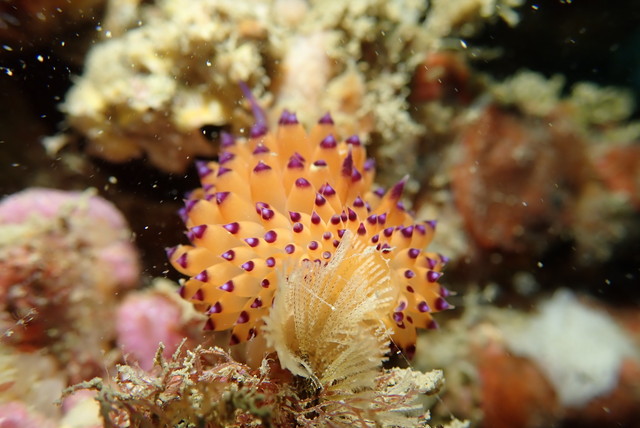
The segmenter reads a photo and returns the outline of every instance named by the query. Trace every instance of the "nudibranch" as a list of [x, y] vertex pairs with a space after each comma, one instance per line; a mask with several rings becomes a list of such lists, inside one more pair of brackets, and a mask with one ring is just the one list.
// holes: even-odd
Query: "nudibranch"
[[430, 314], [449, 308], [448, 291], [438, 283], [446, 257], [423, 251], [431, 240], [436, 226], [435, 221], [416, 221], [400, 201], [406, 178], [389, 189], [372, 189], [375, 171], [374, 160], [367, 159], [365, 149], [357, 135], [340, 142], [334, 135], [334, 122], [328, 113], [307, 133], [294, 114], [285, 110], [279, 120], [277, 130], [271, 133], [260, 120], [251, 130], [247, 139], [235, 139], [229, 134], [222, 134], [218, 162], [198, 162], [197, 167], [202, 186], [189, 195], [181, 212], [191, 245], [180, 245], [167, 251], [171, 263], [178, 271], [190, 278], [181, 284], [180, 294], [208, 316], [204, 330], [231, 330], [231, 344], [247, 341], [258, 335], [272, 304], [279, 280], [301, 264], [316, 263], [324, 266], [331, 260], [347, 230], [353, 243], [347, 251], [360, 251], [364, 248], [374, 248], [376, 263], [389, 274], [394, 292], [392, 309], [382, 321], [392, 333], [392, 341], [409, 355], [415, 351], [416, 328], [433, 328], [437, 326]]

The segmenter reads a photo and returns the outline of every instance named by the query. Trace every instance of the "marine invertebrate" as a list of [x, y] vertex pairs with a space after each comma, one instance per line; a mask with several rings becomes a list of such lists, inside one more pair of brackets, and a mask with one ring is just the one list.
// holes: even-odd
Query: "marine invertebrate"
[[0, 403], [0, 426], [8, 428], [14, 427], [35, 428], [54, 428], [55, 425], [53, 421], [47, 420], [38, 414], [26, 407], [25, 403], [17, 402]]
[[273, 306], [265, 320], [264, 334], [268, 345], [276, 350], [280, 365], [306, 381], [298, 389], [298, 394], [311, 397], [311, 401], [303, 406], [308, 414], [318, 414], [314, 426], [323, 426], [329, 423], [343, 425], [358, 423], [364, 426], [387, 426], [402, 427], [425, 426], [429, 417], [417, 399], [419, 395], [437, 393], [442, 385], [442, 372], [437, 370], [426, 373], [405, 369], [382, 370], [381, 365], [386, 356], [390, 342], [389, 333], [383, 320], [393, 308], [395, 294], [388, 265], [382, 259], [382, 254], [373, 246], [368, 246], [347, 229], [332, 259], [325, 264], [302, 261], [286, 276], [282, 272]]
[[[113, 317], [119, 293], [135, 285], [139, 276], [137, 254], [131, 242], [131, 234], [121, 213], [110, 203], [88, 192], [66, 192], [50, 189], [29, 189], [6, 198], [0, 202], [0, 331], [10, 328], [2, 341], [22, 351], [39, 351], [45, 355], [51, 355], [65, 370], [73, 382], [102, 373], [105, 355], [115, 334], [112, 325], [103, 321]], [[15, 319], [22, 320], [15, 326]]]
[[[506, 341], [512, 353], [533, 359], [553, 386], [562, 406], [577, 407], [583, 406], [596, 397], [608, 394], [616, 388], [624, 359], [628, 357], [636, 358], [637, 350], [627, 333], [607, 314], [582, 303], [569, 291], [562, 289], [556, 292], [552, 298], [540, 305], [540, 313], [530, 319], [525, 325], [507, 330]], [[554, 327], [558, 325], [563, 325], [562, 330]], [[587, 330], [592, 333], [584, 334]]]
[[462, 133], [462, 160], [454, 167], [451, 183], [456, 204], [463, 218], [468, 232], [480, 247], [512, 252], [541, 253], [571, 225], [571, 211], [576, 206], [579, 194], [588, 178], [590, 165], [583, 151], [576, 150], [586, 144], [569, 121], [561, 117], [549, 117], [543, 120], [533, 117], [515, 115], [496, 105], [489, 105]]
[[[84, 192], [69, 192], [53, 189], [31, 188], [4, 198], [0, 203], [0, 227], [6, 227], [5, 237], [14, 243], [19, 239], [16, 234], [21, 227], [29, 234], [46, 223], [55, 228], [68, 229], [69, 235], [82, 240], [83, 252], [95, 259], [109, 271], [112, 282], [124, 288], [131, 287], [137, 283], [140, 269], [136, 252], [131, 243], [131, 236], [125, 218], [112, 203], [94, 194], [92, 190]], [[0, 240], [0, 245], [9, 245], [5, 240]], [[57, 225], [61, 222], [66, 225]]]
[[[39, 414], [44, 417], [53, 419], [60, 416], [60, 409], [53, 404], [60, 396], [68, 381], [67, 377], [60, 369], [56, 360], [50, 356], [35, 352], [21, 352], [4, 343], [0, 343], [0, 383], [2, 387], [0, 391], [0, 427], [4, 427], [3, 418], [8, 417], [6, 407], [2, 408], [1, 404], [16, 403], [24, 403], [29, 413]], [[16, 425], [14, 426], [26, 426], [26, 423]]]
[[[492, 427], [584, 425], [595, 426], [592, 421], [598, 421], [599, 426], [633, 425], [632, 421], [640, 420], [640, 410], [637, 405], [640, 391], [628, 389], [630, 385], [637, 385], [640, 374], [639, 351], [636, 332], [639, 319], [636, 304], [621, 308], [619, 304], [608, 304], [583, 294], [577, 295], [567, 289], [560, 289], [550, 298], [545, 298], [533, 304], [534, 311], [498, 308], [491, 303], [499, 288], [491, 286], [481, 290], [470, 290], [465, 293], [460, 316], [432, 334], [419, 336], [414, 368], [441, 367], [447, 374], [447, 390], [438, 398], [440, 403], [432, 408], [432, 423], [437, 424], [440, 417], [447, 417], [452, 413], [461, 418], [468, 418], [472, 424]], [[434, 343], [438, 345], [437, 352], [420, 352], [432, 348]]]
[[[436, 225], [434, 221], [415, 221], [400, 200], [406, 178], [387, 190], [371, 188], [375, 171], [373, 160], [366, 158], [365, 148], [356, 135], [339, 142], [334, 135], [334, 125], [330, 115], [324, 115], [308, 134], [294, 115], [284, 110], [276, 132], [269, 133], [262, 119], [252, 128], [248, 139], [238, 140], [225, 134], [222, 138], [218, 162], [201, 162], [197, 165], [203, 186], [190, 194], [182, 212], [192, 244], [179, 246], [168, 251], [171, 262], [177, 270], [190, 277], [181, 287], [180, 294], [209, 316], [205, 330], [232, 330], [231, 344], [246, 341], [258, 335], [272, 304], [275, 290], [285, 281], [295, 280], [298, 287], [311, 284], [324, 268], [333, 264], [335, 277], [328, 277], [318, 289], [334, 300], [350, 282], [348, 276], [356, 274], [363, 287], [379, 287], [374, 296], [387, 311], [380, 320], [392, 333], [394, 342], [409, 355], [415, 351], [416, 328], [432, 328], [437, 326], [430, 313], [450, 307], [445, 298], [449, 292], [438, 284], [446, 257], [422, 251], [431, 239]], [[316, 295], [305, 297], [309, 305], [326, 305], [325, 310], [330, 312], [334, 305]]]

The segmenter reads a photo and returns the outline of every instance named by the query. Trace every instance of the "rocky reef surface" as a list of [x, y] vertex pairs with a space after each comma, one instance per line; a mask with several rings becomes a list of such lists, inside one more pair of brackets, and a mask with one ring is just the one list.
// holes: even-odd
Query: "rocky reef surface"
[[[619, 12], [583, 2], [542, 3], [522, 0], [373, 0], [147, 1], [132, 0], [8, 1], [0, 5], [0, 350], [0, 427], [201, 426], [320, 426], [358, 423], [363, 426], [467, 425], [493, 427], [640, 426], [640, 321], [638, 285], [640, 270], [640, 160], [638, 6], [624, 0]], [[307, 130], [329, 110], [338, 137], [356, 136], [376, 163], [375, 184], [389, 188], [405, 176], [402, 205], [417, 221], [438, 219], [430, 251], [447, 256], [441, 284], [452, 292], [446, 298], [455, 309], [434, 315], [439, 329], [419, 332], [414, 357], [392, 346], [366, 321], [364, 340], [342, 355], [371, 365], [366, 385], [354, 374], [319, 381], [296, 365], [299, 355], [283, 363], [284, 349], [263, 359], [266, 344], [257, 340], [230, 347], [228, 333], [203, 331], [207, 317], [178, 295], [185, 278], [172, 268], [164, 248], [187, 242], [179, 211], [201, 183], [203, 161], [224, 162], [218, 155], [225, 132], [249, 138], [256, 120], [273, 131], [287, 108]], [[286, 322], [285, 309], [274, 304], [271, 323]], [[365, 341], [372, 351], [361, 356]], [[254, 101], [241, 88], [249, 87]]]

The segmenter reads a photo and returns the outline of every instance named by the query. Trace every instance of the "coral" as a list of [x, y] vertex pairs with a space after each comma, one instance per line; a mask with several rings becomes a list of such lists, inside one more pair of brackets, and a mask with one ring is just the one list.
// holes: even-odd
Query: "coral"
[[[423, 370], [430, 367], [442, 367], [448, 378], [439, 399], [440, 403], [432, 409], [434, 424], [451, 413], [468, 418], [475, 424], [494, 427], [585, 426], [635, 426], [640, 417], [637, 405], [640, 393], [637, 387], [640, 371], [638, 323], [640, 313], [636, 305], [625, 307], [604, 304], [593, 299], [577, 298], [565, 289], [549, 300], [534, 302], [533, 307], [540, 307], [542, 311], [529, 313], [516, 309], [498, 309], [495, 302], [499, 286], [493, 285], [479, 292], [472, 290], [465, 293], [461, 317], [441, 323], [440, 330], [419, 337], [414, 368]], [[533, 305], [530, 297], [525, 300], [528, 307]], [[427, 352], [437, 347], [437, 352]]]
[[43, 418], [54, 419], [59, 415], [59, 410], [54, 403], [60, 396], [67, 383], [67, 376], [60, 368], [56, 360], [52, 357], [43, 352], [19, 352], [6, 344], [0, 343], [0, 387], [0, 403], [22, 402], [26, 404], [29, 411], [36, 410]]
[[610, 125], [627, 120], [633, 111], [634, 105], [632, 94], [627, 90], [616, 87], [602, 87], [590, 82], [577, 82], [570, 89], [570, 96], [562, 97], [562, 92], [565, 88], [565, 77], [557, 74], [547, 78], [541, 74], [528, 70], [521, 70], [501, 82], [491, 82], [487, 90], [499, 104], [514, 106], [526, 113], [534, 116], [545, 117], [557, 110], [560, 104], [571, 110], [573, 120], [583, 127]]
[[561, 92], [565, 84], [565, 78], [560, 75], [555, 75], [548, 79], [542, 75], [528, 70], [520, 70], [520, 71], [501, 82], [490, 86], [489, 91], [497, 102], [503, 105], [510, 106], [516, 106], [523, 112], [535, 116], [543, 117], [548, 115], [556, 109], [560, 100]]
[[109, 383], [98, 379], [78, 385], [72, 389], [85, 388], [97, 390], [102, 416], [106, 427], [124, 426], [141, 427], [204, 424], [208, 426], [250, 426], [264, 418], [273, 418], [277, 421], [277, 415], [270, 416], [269, 411], [273, 405], [274, 391], [277, 387], [262, 376], [237, 362], [219, 348], [204, 349], [199, 347], [193, 351], [179, 352], [171, 360], [166, 360], [161, 356], [162, 348], [158, 352], [153, 371], [146, 372], [127, 365], [119, 366], [117, 376]]
[[[483, 419], [482, 404], [489, 399], [481, 394], [481, 380], [478, 368], [478, 357], [480, 353], [496, 335], [494, 326], [487, 328], [486, 315], [487, 308], [481, 304], [492, 298], [493, 292], [478, 293], [476, 289], [466, 290], [460, 305], [463, 309], [459, 311], [460, 317], [442, 323], [440, 328], [427, 335], [419, 335], [417, 345], [416, 357], [412, 364], [416, 370], [426, 370], [432, 367], [441, 367], [446, 374], [446, 383], [431, 411], [434, 423], [439, 423], [452, 413], [468, 419], [475, 426]], [[437, 352], [430, 352], [437, 347]]]
[[574, 295], [566, 290], [560, 290], [548, 301], [540, 305], [540, 313], [522, 328], [509, 332], [506, 337], [510, 349], [517, 354], [531, 358], [545, 374], [547, 378], [553, 385], [562, 406], [581, 407], [595, 397], [606, 394], [615, 389], [624, 358], [634, 356], [635, 350], [631, 341], [614, 321], [605, 315], [579, 302]]
[[575, 206], [586, 179], [590, 164], [580, 148], [584, 143], [575, 132], [573, 127], [562, 118], [541, 120], [530, 117], [522, 117], [495, 106], [489, 106], [467, 127], [462, 135], [463, 152], [461, 162], [454, 168], [452, 186], [456, 204], [465, 221], [467, 231], [481, 247], [508, 251], [536, 253], [544, 249], [548, 244], [537, 239], [540, 233], [557, 238], [562, 230], [571, 222], [570, 214]]
[[[585, 186], [575, 211], [575, 218], [570, 227], [576, 242], [576, 260], [585, 266], [598, 262], [603, 262], [609, 260], [617, 247], [624, 243], [635, 243], [635, 234], [630, 232], [634, 230], [636, 219], [631, 199], [624, 193], [615, 188], [608, 188], [604, 186], [599, 181]], [[620, 168], [616, 173], [620, 179], [626, 180], [630, 177], [625, 175], [625, 168]], [[610, 163], [609, 167], [617, 167]], [[636, 174], [634, 170], [631, 174]]]
[[415, 401], [419, 394], [436, 392], [441, 385], [441, 372], [419, 374], [408, 369], [393, 369], [380, 372], [375, 380], [375, 389], [367, 396], [335, 397], [330, 394], [316, 393], [298, 387], [289, 374], [281, 371], [271, 359], [265, 359], [259, 370], [254, 370], [235, 361], [221, 349], [199, 347], [191, 351], [179, 351], [169, 360], [164, 359], [159, 350], [153, 371], [147, 372], [128, 366], [119, 366], [117, 376], [110, 382], [95, 379], [74, 387], [70, 391], [85, 388], [97, 390], [102, 415], [106, 427], [129, 426], [134, 428], [157, 426], [216, 426], [235, 427], [258, 426], [294, 426], [314, 427], [331, 426], [346, 427], [356, 423], [365, 427], [384, 426], [427, 426], [425, 416], [413, 417], [407, 416], [421, 408]]
[[45, 419], [36, 413], [29, 411], [23, 403], [17, 402], [9, 402], [0, 404], [0, 428], [54, 428], [55, 424], [51, 421]]
[[83, 74], [68, 94], [63, 107], [70, 125], [88, 138], [88, 149], [92, 155], [119, 162], [146, 154], [153, 165], [167, 171], [183, 171], [193, 156], [212, 155], [213, 149], [199, 129], [204, 126], [231, 126], [236, 132], [249, 125], [249, 119], [243, 105], [237, 103], [240, 93], [237, 86], [239, 80], [248, 82], [263, 104], [271, 103], [274, 112], [286, 107], [301, 112], [301, 122], [308, 124], [328, 110], [333, 112], [339, 132], [346, 135], [358, 132], [363, 139], [371, 135], [393, 146], [394, 150], [383, 153], [393, 175], [403, 175], [400, 169], [411, 158], [411, 151], [416, 139], [425, 130], [408, 113], [407, 88], [416, 67], [430, 51], [441, 48], [449, 37], [472, 34], [485, 22], [501, 17], [514, 24], [517, 16], [512, 8], [521, 2], [514, 0], [464, 0], [435, 2], [429, 6], [421, 0], [359, 0], [346, 3], [340, 0], [320, 1], [285, 0], [271, 1], [158, 0], [154, 2], [111, 0], [104, 26], [105, 39], [90, 52]]
[[517, 25], [519, 18], [517, 12], [513, 9], [522, 5], [525, 1], [521, 0], [459, 0], [455, 1], [439, 0], [435, 0], [432, 6], [433, 10], [430, 11], [432, 15], [427, 23], [433, 33], [439, 37], [447, 37], [457, 29], [463, 37], [469, 37], [477, 31], [476, 27], [480, 26], [486, 21], [494, 20], [499, 17], [512, 26]]
[[[437, 254], [423, 252], [434, 231], [435, 223], [430, 221], [416, 222], [406, 211], [400, 199], [406, 178], [387, 191], [370, 189], [375, 169], [356, 135], [339, 143], [333, 135], [334, 127], [331, 118], [326, 114], [308, 135], [294, 115], [285, 111], [275, 132], [267, 133], [262, 122], [254, 126], [250, 140], [234, 140], [230, 135], [224, 135], [219, 161], [198, 164], [203, 186], [191, 194], [182, 213], [189, 229], [188, 235], [193, 245], [182, 245], [169, 251], [171, 263], [177, 270], [191, 277], [181, 289], [180, 294], [209, 315], [205, 330], [232, 330], [231, 343], [243, 342], [257, 335], [282, 279], [300, 268], [312, 272], [330, 263], [333, 267], [338, 252], [345, 266], [335, 268], [348, 274], [354, 254], [369, 247], [367, 263], [391, 283], [392, 289], [382, 322], [394, 332], [393, 339], [398, 346], [413, 354], [416, 328], [430, 328], [436, 326], [429, 313], [449, 308], [447, 290], [437, 284], [445, 258]], [[332, 284], [333, 293], [339, 293], [346, 282]], [[354, 236], [343, 247], [345, 235]]]
[[170, 281], [156, 279], [152, 288], [139, 292], [129, 293], [118, 307], [116, 314], [115, 324], [118, 345], [126, 357], [127, 361], [137, 361], [143, 370], [148, 370], [152, 367], [157, 350], [160, 343], [164, 346], [164, 357], [168, 358], [174, 353], [185, 338], [191, 339], [189, 343], [194, 343], [200, 332], [199, 326], [205, 321], [202, 316], [196, 313], [190, 305], [175, 294], [174, 285]]
[[[118, 298], [117, 293], [136, 284], [139, 273], [136, 253], [130, 241], [130, 233], [122, 216], [113, 205], [90, 193], [66, 192], [44, 189], [30, 189], [4, 199], [0, 204], [0, 325], [5, 334], [4, 341], [22, 350], [41, 350], [52, 355], [66, 370], [73, 382], [101, 373], [105, 357], [103, 351], [107, 351], [114, 336], [113, 326], [103, 320], [112, 318]], [[14, 326], [15, 319], [20, 319], [18, 325]]]
[[[463, 149], [462, 160], [454, 170], [452, 184], [457, 205], [469, 232], [482, 247], [540, 255], [562, 240], [575, 242], [575, 261], [586, 266], [608, 260], [616, 248], [633, 242], [634, 236], [627, 232], [635, 227], [637, 220], [633, 214], [637, 203], [634, 190], [636, 176], [634, 142], [640, 137], [640, 123], [628, 121], [633, 109], [631, 93], [617, 87], [600, 87], [588, 82], [579, 82], [566, 89], [564, 77], [559, 75], [547, 78], [538, 73], [523, 70], [501, 82], [489, 82], [488, 91], [499, 106], [491, 105], [480, 111], [481, 120], [474, 111], [462, 128]], [[493, 222], [482, 224], [482, 218], [498, 218], [499, 227]], [[470, 147], [483, 140], [487, 143], [484, 149]], [[536, 164], [535, 173], [528, 173], [527, 163]], [[486, 128], [496, 124], [496, 129], [480, 129], [481, 121]], [[570, 88], [570, 96], [561, 95]], [[518, 184], [526, 174], [527, 181]], [[545, 241], [536, 238], [545, 235]]]
[[578, 120], [590, 125], [609, 125], [626, 120], [634, 110], [634, 104], [633, 95], [627, 90], [621, 88], [609, 87], [600, 87], [593, 83], [589, 82], [580, 82], [571, 87], [571, 94], [569, 101], [577, 110]]
[[30, 221], [45, 223], [65, 220], [70, 224], [63, 226], [81, 235], [87, 246], [93, 253], [92, 257], [99, 259], [110, 273], [113, 282], [125, 288], [137, 284], [139, 273], [136, 253], [130, 243], [130, 237], [125, 218], [110, 202], [89, 193], [67, 192], [52, 189], [32, 188], [7, 197], [0, 204], [0, 224], [10, 230], [12, 225], [19, 227], [23, 225], [28, 226]]
[[237, 108], [233, 102], [239, 94], [237, 80], [251, 80], [258, 90], [261, 86], [259, 76], [263, 75], [258, 44], [264, 38], [251, 32], [237, 34], [238, 25], [256, 23], [260, 10], [247, 4], [242, 9], [233, 2], [200, 1], [195, 5], [191, 2], [162, 2], [154, 11], [143, 9], [138, 17], [145, 24], [122, 34], [121, 38], [108, 39], [91, 51], [87, 57], [85, 78], [81, 79], [68, 94], [64, 107], [71, 124], [90, 136], [89, 153], [117, 162], [128, 160], [146, 153], [152, 163], [167, 171], [182, 171], [195, 155], [211, 155], [214, 149], [199, 130], [202, 125], [224, 125]]

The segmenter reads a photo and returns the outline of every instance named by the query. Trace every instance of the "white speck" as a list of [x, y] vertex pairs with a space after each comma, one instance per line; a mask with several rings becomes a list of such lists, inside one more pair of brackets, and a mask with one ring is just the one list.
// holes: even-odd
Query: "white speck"
[[461, 39], [460, 42], [460, 44], [463, 49], [467, 49], [467, 47], [468, 47], [466, 42], [465, 41]]
[[118, 182], [117, 178], [114, 176], [110, 176], [108, 179], [109, 183], [113, 184], [117, 184]]
[[44, 61], [44, 57], [41, 55], [37, 55], [36, 58], [38, 61], [42, 63]]
[[538, 268], [540, 268], [544, 267], [544, 264], [543, 263], [539, 261], [537, 264]]

